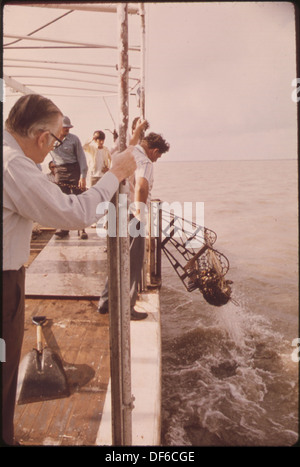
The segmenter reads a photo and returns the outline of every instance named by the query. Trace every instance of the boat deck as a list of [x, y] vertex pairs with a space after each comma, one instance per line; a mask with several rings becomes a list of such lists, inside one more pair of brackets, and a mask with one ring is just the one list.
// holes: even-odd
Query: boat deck
[[[27, 271], [26, 282], [25, 332], [22, 353], [22, 357], [36, 347], [36, 329], [31, 320], [34, 315], [46, 315], [47, 321], [43, 327], [44, 344], [60, 356], [65, 370], [70, 388], [70, 395], [63, 398], [17, 405], [15, 415], [15, 436], [23, 445], [59, 445], [72, 446], [111, 445], [110, 394], [110, 369], [109, 316], [97, 313], [97, 296], [104, 284], [106, 268], [105, 240], [98, 238], [94, 229], [88, 229], [89, 240], [80, 240], [77, 236], [77, 232], [70, 232], [69, 238], [58, 241], [54, 236], [30, 265]], [[141, 322], [131, 322], [132, 390], [135, 400], [133, 414], [133, 445], [159, 445], [160, 437], [160, 333], [159, 298], [157, 291], [141, 294], [137, 309], [149, 312], [149, 317]], [[69, 284], [76, 284], [76, 291]]]
[[109, 337], [108, 316], [99, 315], [96, 311], [97, 302], [77, 300], [28, 299], [26, 303], [25, 333], [22, 354], [29, 353], [36, 344], [36, 328], [31, 321], [31, 317], [35, 315], [45, 315], [48, 320], [43, 329], [45, 345], [60, 355], [66, 373], [71, 395], [66, 398], [35, 402], [23, 405], [17, 405], [15, 415], [16, 437], [22, 444], [37, 445], [91, 445], [95, 444], [110, 375], [109, 348]]

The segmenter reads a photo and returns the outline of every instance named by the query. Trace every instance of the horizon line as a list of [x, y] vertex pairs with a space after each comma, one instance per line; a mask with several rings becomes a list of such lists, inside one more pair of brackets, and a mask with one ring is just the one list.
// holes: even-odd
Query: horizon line
[[251, 161], [255, 162], [260, 161], [292, 161], [290, 160], [298, 161], [298, 158], [281, 158], [283, 159], [275, 158], [271, 158], [269, 159], [201, 159], [197, 160], [193, 159], [189, 160], [171, 160], [167, 161], [162, 159], [159, 160], [160, 163], [177, 162], [208, 162], [237, 161]]

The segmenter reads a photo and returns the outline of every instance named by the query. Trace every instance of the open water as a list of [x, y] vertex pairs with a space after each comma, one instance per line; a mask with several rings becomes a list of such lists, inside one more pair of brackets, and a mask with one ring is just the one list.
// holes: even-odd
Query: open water
[[298, 306], [298, 183], [297, 160], [282, 161], [263, 161], [159, 162], [155, 165], [155, 182], [152, 195], [165, 201], [205, 202], [205, 226], [217, 233], [216, 249], [226, 255], [230, 262], [230, 269], [226, 277], [234, 282], [232, 287], [235, 303], [231, 302], [222, 307], [211, 306], [203, 298], [199, 291], [187, 292], [164, 254], [162, 266], [163, 283], [161, 293], [162, 329], [162, 445], [169, 446], [292, 446], [298, 441], [298, 371], [299, 349], [297, 344], [299, 311]]

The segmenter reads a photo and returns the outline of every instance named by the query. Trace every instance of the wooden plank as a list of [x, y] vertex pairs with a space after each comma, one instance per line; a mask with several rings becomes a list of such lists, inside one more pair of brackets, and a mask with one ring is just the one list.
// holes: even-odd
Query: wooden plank
[[[137, 302], [136, 309], [141, 312], [147, 312], [149, 316], [145, 320], [137, 322], [131, 321], [131, 357], [132, 379], [132, 393], [134, 397], [132, 416], [132, 446], [155, 446], [160, 445], [161, 401], [161, 334], [159, 293], [157, 289], [151, 293], [143, 293]], [[96, 441], [96, 445], [112, 445], [111, 404], [111, 380], [110, 380], [103, 410], [102, 418]]]
[[38, 402], [16, 406], [15, 419], [15, 428], [17, 440], [26, 445], [94, 445], [99, 427], [109, 378], [109, 341], [108, 316], [96, 312], [97, 303], [84, 300], [40, 300], [26, 299], [25, 336], [22, 351], [22, 357], [33, 348], [36, 341], [36, 328], [31, 322], [31, 316], [38, 314], [45, 314], [48, 320], [43, 331], [46, 346], [60, 353], [70, 387], [71, 396], [65, 398]]
[[30, 265], [26, 272], [26, 284], [25, 292], [27, 298], [45, 298], [49, 297], [58, 298], [84, 298], [95, 299], [99, 298], [107, 275], [107, 268], [106, 253], [104, 250], [106, 246], [106, 239], [98, 237], [96, 229], [85, 229], [88, 234], [88, 239], [84, 240], [79, 238], [76, 231], [70, 231], [69, 236], [62, 239], [53, 236], [46, 246]]

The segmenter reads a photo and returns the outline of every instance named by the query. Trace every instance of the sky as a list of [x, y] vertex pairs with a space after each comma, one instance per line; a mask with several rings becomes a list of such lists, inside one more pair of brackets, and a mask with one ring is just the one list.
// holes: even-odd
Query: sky
[[[293, 4], [288, 2], [198, 2], [156, 3], [148, 2], [146, 6], [146, 117], [150, 124], [150, 130], [162, 134], [171, 145], [170, 152], [163, 156], [163, 161], [254, 159], [297, 159], [297, 109], [292, 97], [293, 87], [292, 83], [296, 76], [295, 30]], [[112, 143], [111, 131], [119, 119], [118, 100], [116, 96], [85, 98], [49, 96], [71, 120], [74, 125], [73, 132], [78, 135], [83, 143], [90, 139], [94, 130], [103, 129], [107, 136], [106, 142], [109, 147]], [[89, 43], [116, 44], [118, 39], [117, 26], [117, 16], [109, 13], [81, 12], [76, 11], [37, 33], [33, 37], [64, 39]], [[117, 50], [108, 49], [47, 49], [33, 50], [14, 49], [5, 52], [4, 57], [15, 58], [20, 56], [33, 59], [42, 59], [115, 65], [118, 60]], [[4, 34], [28, 35], [35, 29], [68, 11], [53, 9], [7, 5], [4, 10]], [[44, 71], [37, 69], [18, 69], [10, 67], [3, 69], [6, 74], [13, 74], [21, 82], [39, 85], [35, 90], [43, 95], [66, 92], [75, 96], [76, 90], [42, 87]], [[129, 15], [129, 45], [140, 45], [139, 16]], [[4, 119], [17, 98], [6, 88], [6, 101], [4, 105]], [[139, 114], [136, 95], [131, 95], [129, 102], [130, 120]], [[111, 83], [110, 89], [117, 89], [117, 79], [95, 76], [89, 76], [90, 80]], [[60, 81], [61, 86], [70, 87], [82, 86], [95, 89], [95, 84], [66, 81]], [[129, 54], [130, 65], [137, 68], [140, 64], [140, 54], [132, 50]], [[55, 77], [67, 76], [63, 71], [53, 70], [46, 73], [55, 85]], [[139, 77], [139, 71], [133, 68], [129, 77]], [[23, 41], [18, 44], [41, 44], [36, 42]], [[85, 67], [98, 73], [101, 68]], [[83, 74], [76, 77], [87, 80], [88, 76]], [[108, 74], [116, 70], [103, 68]], [[15, 39], [4, 38], [4, 44]], [[17, 62], [4, 62], [11, 65]], [[103, 88], [109, 89], [106, 83]]]

